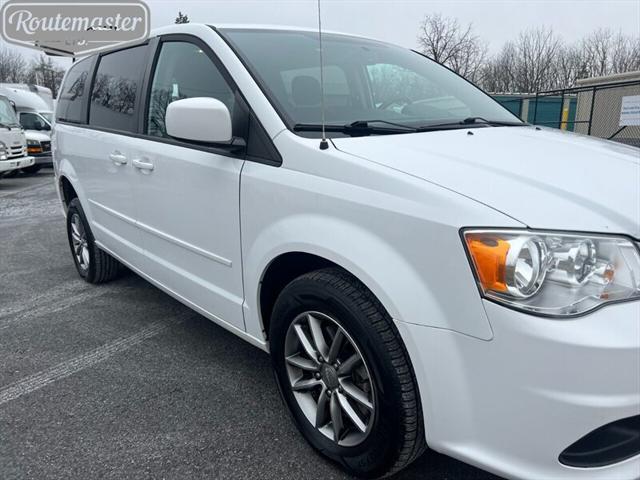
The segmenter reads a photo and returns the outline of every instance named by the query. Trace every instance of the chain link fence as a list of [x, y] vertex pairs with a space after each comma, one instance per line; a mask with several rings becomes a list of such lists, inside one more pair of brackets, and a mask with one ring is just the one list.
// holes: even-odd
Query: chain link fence
[[[533, 109], [533, 116], [532, 123], [561, 129], [572, 130], [579, 133], [616, 141], [633, 146], [640, 147], [640, 125], [625, 125], [621, 118], [623, 97], [640, 96], [640, 78], [631, 80], [607, 83], [596, 83], [596, 79], [584, 79], [579, 86], [567, 89], [539, 92], [534, 97], [530, 99], [529, 110]], [[551, 98], [556, 100], [553, 107], [549, 107]], [[538, 112], [544, 112], [543, 116]]]

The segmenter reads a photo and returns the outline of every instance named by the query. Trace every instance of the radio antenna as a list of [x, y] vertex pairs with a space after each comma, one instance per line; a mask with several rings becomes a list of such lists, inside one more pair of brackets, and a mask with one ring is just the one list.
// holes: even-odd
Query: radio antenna
[[319, 146], [322, 151], [328, 149], [328, 144], [325, 133], [325, 106], [324, 83], [323, 49], [322, 42], [321, 12], [321, 0], [317, 0], [318, 16], [319, 51], [320, 63], [320, 76], [321, 98], [321, 118], [322, 138]]

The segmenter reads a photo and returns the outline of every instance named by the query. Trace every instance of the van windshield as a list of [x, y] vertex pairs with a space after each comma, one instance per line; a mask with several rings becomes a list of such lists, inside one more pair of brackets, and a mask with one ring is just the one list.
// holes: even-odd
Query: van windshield
[[46, 112], [39, 112], [40, 115], [46, 119], [49, 124], [51, 124], [53, 120], [53, 116], [52, 112], [48, 111]]
[[[405, 133], [430, 126], [429, 130], [475, 125], [525, 125], [519, 119], [478, 88], [439, 64], [413, 51], [381, 42], [343, 35], [323, 33], [324, 97], [326, 123], [332, 126], [366, 127], [374, 125], [388, 133]], [[313, 32], [258, 29], [221, 28], [220, 32], [250, 71], [289, 128], [299, 132], [315, 132], [322, 119], [318, 34]], [[338, 127], [328, 131], [347, 133]]]
[[12, 105], [6, 98], [0, 97], [0, 126], [19, 126], [18, 120], [15, 112]]

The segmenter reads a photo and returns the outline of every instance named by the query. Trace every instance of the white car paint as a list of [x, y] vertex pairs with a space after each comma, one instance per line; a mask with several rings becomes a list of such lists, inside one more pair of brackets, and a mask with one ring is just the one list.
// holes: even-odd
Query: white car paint
[[0, 173], [8, 172], [28, 167], [34, 165], [34, 157], [26, 156], [9, 160], [0, 161]]
[[[382, 136], [371, 138], [335, 139], [336, 147], [359, 157], [380, 163], [450, 189], [504, 212], [532, 228], [623, 233], [640, 238], [640, 201], [638, 183], [640, 179], [640, 153], [637, 148], [549, 128], [531, 127], [527, 128], [498, 128], [473, 130], [470, 136], [464, 130], [443, 132], [433, 137], [428, 133], [406, 136]], [[544, 208], [560, 203], [563, 208]], [[389, 150], [394, 152], [393, 158], [388, 155]]]
[[[317, 139], [303, 138], [289, 131], [244, 66], [221, 38], [208, 26], [192, 24], [162, 28], [151, 34], [186, 33], [199, 37], [217, 53], [284, 159], [281, 168], [57, 122], [54, 141], [55, 174], [68, 180], [77, 192], [100, 246], [155, 284], [194, 309], [264, 350], [269, 349], [258, 307], [262, 276], [273, 260], [286, 252], [305, 252], [324, 257], [354, 274], [376, 295], [393, 318], [412, 359], [422, 399], [428, 446], [498, 474], [514, 478], [637, 479], [640, 469], [639, 456], [606, 467], [578, 469], [561, 465], [558, 453], [591, 430], [610, 421], [640, 413], [640, 302], [608, 306], [577, 319], [561, 321], [533, 317], [481, 299], [460, 238], [459, 229], [466, 226], [561, 229], [624, 234], [640, 238], [640, 169], [637, 150], [607, 142], [531, 127], [505, 127], [372, 137], [334, 139], [328, 150], [319, 150]], [[133, 160], [152, 165], [153, 169], [134, 168]]]

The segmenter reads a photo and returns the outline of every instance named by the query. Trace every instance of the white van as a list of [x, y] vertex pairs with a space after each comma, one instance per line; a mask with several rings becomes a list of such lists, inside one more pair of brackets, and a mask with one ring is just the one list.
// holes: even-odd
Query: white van
[[16, 115], [13, 105], [7, 97], [0, 95], [0, 178], [6, 173], [12, 171], [30, 167], [34, 165], [34, 158], [27, 155], [27, 148], [25, 135]]
[[640, 164], [637, 148], [525, 124], [481, 90], [419, 53], [378, 41], [340, 34], [323, 34], [324, 70], [320, 75], [318, 33], [304, 30], [186, 24], [157, 29], [145, 43], [95, 55], [75, 63], [65, 76], [56, 111], [54, 160], [72, 257], [80, 277], [93, 284], [116, 278], [122, 263], [196, 311], [270, 354], [282, 397], [303, 437], [318, 451], [353, 474], [369, 478], [388, 475], [405, 467], [428, 447], [509, 478], [637, 479], [640, 465]]
[[40, 97], [44, 101], [47, 106], [46, 110], [50, 112], [54, 109], [54, 101], [51, 89], [40, 85], [19, 83], [0, 83], [0, 89], [4, 88], [15, 89], [21, 90], [33, 93]]
[[33, 166], [22, 169], [27, 173], [35, 173], [43, 167], [52, 166], [51, 143], [50, 133], [51, 129], [51, 108], [37, 93], [5, 84], [0, 84], [0, 94], [4, 95], [13, 102], [20, 123], [24, 129], [27, 142], [28, 153], [34, 157], [35, 162]]

